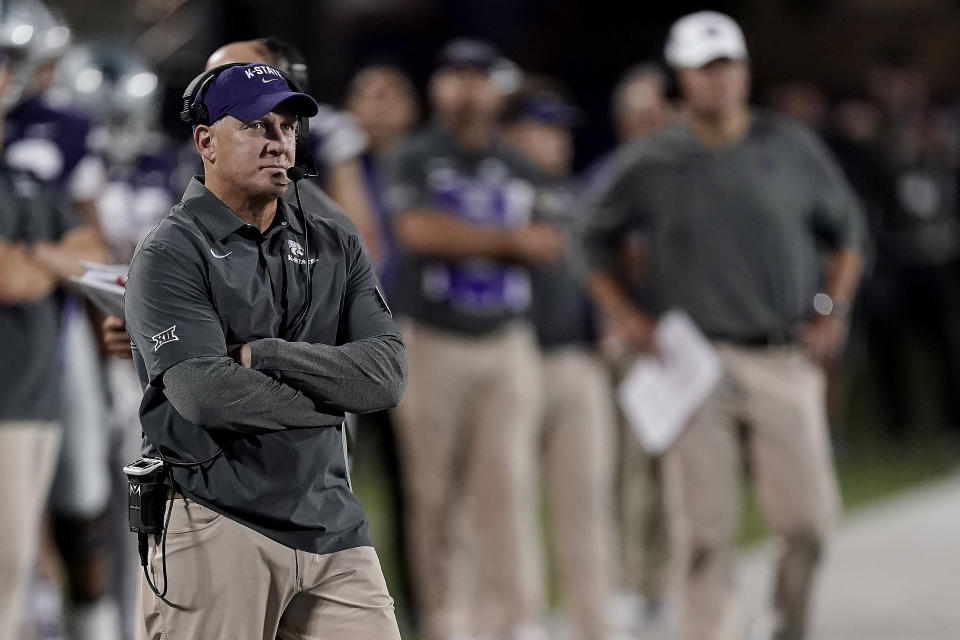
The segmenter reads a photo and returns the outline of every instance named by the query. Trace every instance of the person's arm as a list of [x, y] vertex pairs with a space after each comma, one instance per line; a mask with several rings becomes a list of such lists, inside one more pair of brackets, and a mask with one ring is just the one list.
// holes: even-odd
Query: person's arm
[[170, 367], [163, 375], [163, 393], [180, 415], [190, 422], [204, 428], [250, 435], [282, 430], [339, 425], [343, 420], [342, 414], [323, 413], [316, 408], [313, 401], [297, 390], [258, 371], [239, 366], [229, 356], [190, 358]]
[[848, 247], [833, 251], [827, 257], [827, 277], [824, 290], [836, 304], [844, 304], [848, 306], [853, 300], [862, 271], [864, 259], [862, 249]]
[[35, 245], [33, 251], [33, 256], [37, 261], [56, 274], [64, 283], [73, 275], [81, 275], [84, 270], [79, 262], [84, 261], [104, 263], [108, 262], [108, 251], [101, 235], [97, 229], [91, 225], [84, 224], [69, 231], [57, 242], [42, 242]]
[[849, 316], [863, 266], [866, 229], [865, 215], [859, 201], [841, 169], [822, 141], [811, 132], [802, 129], [798, 135], [800, 149], [806, 162], [811, 191], [817, 195], [810, 221], [812, 232], [830, 248], [826, 256], [822, 292], [830, 296], [830, 309], [821, 309], [802, 330], [801, 338], [814, 359], [825, 364], [835, 360], [843, 350], [849, 331]]
[[367, 250], [378, 265], [383, 259], [383, 244], [377, 224], [371, 199], [367, 192], [360, 163], [355, 157], [334, 163], [329, 167], [325, 182], [325, 190], [332, 200], [343, 209], [356, 226]]
[[392, 148], [383, 158], [384, 202], [391, 215], [398, 243], [407, 253], [419, 257], [453, 261], [474, 258], [485, 258], [500, 261], [540, 264], [552, 262], [561, 258], [566, 245], [566, 237], [550, 225], [536, 224], [518, 228], [508, 229], [478, 225], [451, 215], [436, 201], [434, 193], [428, 185], [424, 166], [429, 155], [413, 140], [408, 140]]
[[43, 299], [55, 289], [58, 283], [57, 275], [32, 257], [26, 245], [22, 243], [13, 243], [0, 240], [0, 304], [13, 305], [28, 303]]
[[633, 201], [635, 193], [631, 171], [636, 158], [630, 149], [620, 151], [611, 161], [611, 166], [604, 178], [587, 191], [580, 204], [587, 213], [578, 232], [580, 240], [574, 263], [584, 279], [588, 292], [602, 313], [608, 325], [608, 332], [616, 339], [631, 346], [646, 350], [652, 346], [653, 318], [635, 305], [615, 274], [617, 259], [625, 229], [635, 220], [637, 208]]
[[347, 280], [345, 284], [344, 303], [340, 318], [337, 345], [290, 342], [275, 338], [257, 340], [242, 348], [240, 362], [257, 370], [276, 372], [284, 382], [297, 389], [316, 402], [321, 409], [361, 413], [390, 408], [398, 404], [406, 388], [407, 370], [404, 344], [390, 312], [378, 288], [372, 267], [355, 236], [347, 236]]
[[263, 339], [250, 343], [250, 365], [253, 369], [276, 371], [286, 383], [326, 409], [355, 413], [365, 413], [394, 407], [401, 401], [406, 385], [405, 349], [399, 333], [385, 333], [337, 346], [286, 341], [275, 338]]
[[[96, 229], [88, 225], [80, 225], [68, 229], [59, 240], [37, 242], [30, 246], [23, 243], [0, 240], [0, 304], [20, 304], [34, 301], [47, 297], [58, 285], [67, 281], [70, 275], [80, 275], [84, 269], [78, 264], [82, 260], [106, 262], [106, 246]], [[68, 227], [73, 220], [64, 215], [60, 223]]]
[[566, 244], [565, 235], [550, 224], [536, 223], [523, 227], [510, 229], [494, 228], [472, 224], [453, 217], [442, 211], [420, 208], [404, 211], [395, 217], [394, 222], [398, 241], [408, 251], [419, 256], [450, 260], [460, 260], [470, 258], [487, 258], [496, 260], [534, 264], [546, 264], [559, 259], [563, 254]]
[[849, 331], [849, 316], [857, 284], [862, 270], [863, 254], [861, 250], [853, 248], [844, 248], [832, 251], [827, 257], [827, 270], [824, 291], [830, 299], [831, 308], [825, 314], [819, 314], [802, 329], [801, 338], [815, 361], [828, 364], [839, 356], [845, 344]]
[[607, 322], [607, 332], [609, 336], [621, 343], [644, 350], [650, 350], [652, 346], [655, 321], [651, 316], [635, 306], [630, 300], [617, 278], [607, 270], [596, 270], [589, 275], [587, 281], [588, 291]]

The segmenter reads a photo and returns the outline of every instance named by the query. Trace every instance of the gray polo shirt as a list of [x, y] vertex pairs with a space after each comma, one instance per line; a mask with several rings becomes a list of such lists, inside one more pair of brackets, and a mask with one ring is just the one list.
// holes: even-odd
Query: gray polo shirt
[[[280, 199], [274, 222], [265, 232], [245, 223], [196, 179], [189, 184], [182, 200], [142, 243], [132, 262], [125, 296], [126, 320], [145, 394], [139, 414], [147, 443], [169, 459], [200, 462], [223, 451], [207, 464], [172, 471], [178, 489], [193, 499], [288, 546], [321, 554], [372, 543], [362, 508], [349, 488], [341, 438], [344, 403], [334, 400], [355, 387], [363, 395], [375, 386], [358, 374], [357, 362], [368, 368], [389, 368], [386, 359], [327, 347], [356, 344], [385, 335], [403, 345], [357, 237], [326, 219], [328, 213], [308, 211], [309, 257], [303, 244], [303, 228], [295, 208]], [[250, 388], [250, 394], [264, 393], [261, 405], [256, 402], [232, 424], [218, 424], [219, 414], [229, 414], [233, 407], [225, 406], [191, 422], [171, 402], [197, 372], [214, 371], [227, 387], [243, 383], [237, 374], [258, 375], [229, 363], [227, 345], [251, 343], [254, 368], [264, 374]], [[304, 264], [308, 259], [312, 273], [312, 301], [300, 330], [290, 336], [291, 327], [306, 298]], [[294, 394], [306, 422], [283, 407], [269, 406], [280, 390]], [[228, 367], [204, 369], [204, 363], [216, 365], [226, 360]], [[326, 370], [315, 362], [332, 363]], [[217, 394], [215, 385], [206, 391]]]
[[[475, 225], [505, 229], [528, 225], [534, 214], [540, 177], [532, 165], [516, 151], [496, 141], [478, 152], [467, 151], [440, 128], [430, 128], [404, 140], [391, 150], [384, 163], [384, 202], [391, 215], [403, 215], [407, 210], [426, 209], [437, 211]], [[489, 332], [526, 313], [532, 299], [529, 269], [520, 265], [479, 258], [453, 262], [403, 253], [392, 300], [399, 311], [440, 328], [459, 333], [478, 334]]]
[[681, 120], [649, 138], [623, 149], [614, 159], [610, 175], [593, 188], [585, 204], [591, 211], [583, 236], [583, 245], [589, 267], [606, 268], [613, 261], [621, 232], [637, 225], [649, 233], [654, 268], [653, 283], [660, 310], [675, 307], [686, 310], [710, 338], [747, 342], [794, 339], [798, 325], [812, 316], [812, 300], [822, 283], [819, 248], [860, 247], [863, 240], [863, 214], [849, 184], [821, 141], [799, 124], [763, 111], [755, 111], [749, 132], [738, 143], [719, 149], [706, 149]]
[[[61, 416], [59, 364], [60, 352], [59, 348], [60, 306], [57, 294], [25, 304], [0, 305], [0, 335], [3, 341], [3, 356], [0, 368], [0, 387], [4, 390], [0, 402], [0, 421], [59, 421]], [[56, 200], [42, 185], [25, 173], [0, 166], [0, 240], [9, 243], [27, 243], [58, 240], [66, 233], [80, 222], [66, 207], [55, 207], [50, 204]]]
[[[310, 180], [303, 180], [299, 182], [300, 197], [304, 210], [318, 212], [328, 219], [336, 223], [349, 233], [360, 234], [353, 220], [323, 191], [315, 178]], [[291, 186], [284, 192], [283, 199], [291, 205], [297, 205], [295, 189]]]

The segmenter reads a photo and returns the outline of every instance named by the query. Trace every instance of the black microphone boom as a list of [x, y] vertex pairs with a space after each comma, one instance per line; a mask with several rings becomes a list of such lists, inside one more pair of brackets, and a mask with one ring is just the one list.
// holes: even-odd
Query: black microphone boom
[[292, 181], [296, 182], [303, 179], [306, 175], [305, 170], [298, 166], [290, 166], [286, 171], [286, 177]]

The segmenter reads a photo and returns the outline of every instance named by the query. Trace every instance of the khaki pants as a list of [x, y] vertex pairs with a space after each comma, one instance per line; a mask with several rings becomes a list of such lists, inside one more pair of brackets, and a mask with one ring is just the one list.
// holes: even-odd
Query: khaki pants
[[56, 424], [48, 422], [26, 421], [0, 421], [0, 538], [0, 640], [13, 640], [18, 636], [24, 597], [31, 578], [40, 537], [40, 526], [58, 454], [61, 432]]
[[422, 630], [430, 637], [503, 634], [536, 618], [543, 606], [535, 511], [536, 489], [535, 440], [541, 405], [539, 357], [530, 327], [516, 323], [487, 336], [465, 336], [444, 332], [409, 320], [401, 324], [407, 348], [410, 375], [407, 395], [394, 414], [406, 490], [411, 572]]
[[[142, 584], [143, 610], [148, 639], [157, 640], [193, 640], [219, 638], [226, 640], [353, 640], [357, 638], [400, 640], [393, 607], [374, 548], [359, 547], [322, 555], [296, 550], [280, 544], [193, 501], [174, 498], [166, 542], [167, 577], [170, 587], [165, 597], [170, 606], [157, 598], [146, 584]], [[163, 585], [161, 548], [151, 537], [149, 569], [153, 583], [162, 593]]]
[[[617, 503], [619, 520], [620, 558], [619, 585], [625, 592], [642, 595], [651, 604], [661, 603], [666, 596], [669, 579], [670, 546], [663, 486], [661, 456], [648, 453], [643, 447], [633, 427], [622, 413], [618, 411]], [[613, 365], [616, 385], [622, 381], [636, 362], [638, 356], [631, 354], [621, 359]]]
[[614, 433], [613, 400], [607, 368], [588, 348], [573, 346], [547, 352], [543, 358], [544, 399], [542, 464], [551, 504], [552, 523], [549, 527], [555, 539], [564, 601], [576, 632], [575, 638], [585, 640], [602, 640], [607, 637], [606, 606], [612, 590], [613, 551], [615, 544], [613, 509]]
[[676, 547], [676, 575], [684, 640], [725, 640], [736, 636], [734, 536], [738, 525], [741, 464], [740, 424], [746, 425], [746, 446], [758, 501], [770, 525], [780, 542], [774, 602], [779, 640], [804, 638], [810, 593], [824, 538], [838, 508], [838, 493], [832, 465], [825, 408], [825, 375], [799, 348], [743, 348], [721, 343], [716, 345], [726, 372], [718, 387], [666, 455], [665, 466], [669, 508]]

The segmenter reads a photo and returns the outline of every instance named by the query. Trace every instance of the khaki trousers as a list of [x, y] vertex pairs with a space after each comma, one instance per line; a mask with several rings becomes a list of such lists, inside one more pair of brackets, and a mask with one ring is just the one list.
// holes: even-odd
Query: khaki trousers
[[[633, 427], [621, 412], [617, 411], [618, 429], [617, 484], [618, 528], [620, 539], [620, 566], [618, 584], [624, 591], [643, 596], [650, 604], [661, 603], [666, 596], [670, 575], [670, 546], [664, 492], [661, 456], [648, 453], [640, 442]], [[631, 353], [617, 361], [613, 366], [615, 384], [619, 385], [636, 362], [637, 356]]]
[[411, 573], [422, 631], [430, 638], [502, 634], [535, 619], [543, 605], [539, 551], [536, 533], [536, 467], [535, 444], [541, 404], [540, 362], [532, 331], [526, 324], [512, 324], [490, 335], [470, 336], [449, 333], [409, 320], [400, 323], [406, 344], [410, 375], [407, 395], [394, 414], [406, 491]]
[[[167, 577], [170, 586], [165, 598], [170, 604], [161, 601], [142, 581], [143, 613], [148, 637], [152, 640], [203, 640], [354, 640], [358, 638], [400, 640], [391, 600], [373, 547], [359, 547], [322, 555], [291, 549], [188, 499], [176, 498], [173, 503], [166, 543]], [[151, 536], [149, 569], [153, 583], [162, 593], [163, 583], [161, 548]]]
[[604, 640], [608, 636], [606, 606], [612, 590], [613, 552], [615, 541], [613, 508], [614, 446], [615, 424], [608, 368], [589, 349], [581, 346], [572, 346], [549, 351], [543, 357], [543, 375], [544, 397], [542, 466], [551, 507], [552, 522], [549, 527], [556, 543], [563, 599], [575, 632], [574, 638], [581, 640]]
[[675, 570], [684, 640], [722, 640], [738, 637], [734, 593], [735, 556], [734, 539], [738, 523], [740, 482], [742, 469], [740, 425], [746, 426], [746, 447], [758, 502], [780, 543], [774, 599], [778, 640], [803, 639], [813, 580], [825, 536], [837, 512], [839, 500], [832, 464], [825, 407], [825, 384], [823, 372], [798, 348], [747, 348], [718, 343], [716, 347], [724, 367], [724, 377], [715, 391], [664, 458], [673, 538], [676, 544]]
[[55, 423], [32, 421], [0, 421], [0, 547], [0, 640], [14, 640], [18, 636], [24, 597], [31, 578], [40, 538], [40, 527], [58, 455], [61, 431]]

